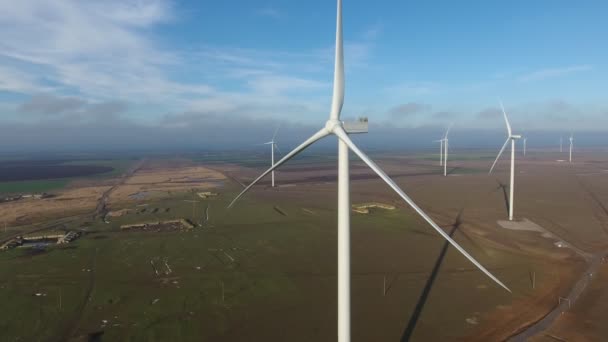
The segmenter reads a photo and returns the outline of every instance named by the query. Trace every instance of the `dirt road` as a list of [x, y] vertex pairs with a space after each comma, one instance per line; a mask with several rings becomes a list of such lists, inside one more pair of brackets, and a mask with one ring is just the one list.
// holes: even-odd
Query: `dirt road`
[[98, 203], [95, 210], [94, 214], [94, 218], [99, 218], [104, 219], [107, 213], [107, 201], [110, 194], [118, 187], [122, 185], [141, 168], [145, 161], [145, 159], [142, 159], [135, 165], [124, 174], [122, 176], [114, 185], [104, 192], [100, 198], [98, 199]]
[[526, 341], [530, 338], [548, 329], [562, 313], [570, 309], [574, 305], [576, 301], [587, 287], [597, 273], [603, 258], [608, 257], [608, 252], [602, 252], [594, 255], [588, 267], [571, 290], [569, 294], [561, 299], [556, 307], [540, 320], [534, 323], [518, 334], [511, 337], [507, 340], [512, 342]]

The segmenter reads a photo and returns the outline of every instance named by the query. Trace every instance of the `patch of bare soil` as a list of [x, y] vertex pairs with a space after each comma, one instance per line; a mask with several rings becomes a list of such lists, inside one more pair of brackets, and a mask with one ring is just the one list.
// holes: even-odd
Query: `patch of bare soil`
[[0, 205], [0, 216], [6, 219], [8, 224], [26, 224], [59, 218], [94, 210], [97, 199], [110, 187], [102, 186], [92, 186], [88, 187], [67, 189], [59, 193], [55, 197], [43, 199], [30, 199], [13, 202], [4, 203]]
[[189, 191], [192, 189], [208, 189], [220, 186], [226, 177], [220, 172], [199, 166], [171, 167], [167, 167], [151, 168], [148, 166], [139, 170], [122, 185], [119, 186], [110, 194], [109, 201], [112, 204], [129, 201], [144, 200], [151, 197], [160, 197], [167, 196], [173, 193]]

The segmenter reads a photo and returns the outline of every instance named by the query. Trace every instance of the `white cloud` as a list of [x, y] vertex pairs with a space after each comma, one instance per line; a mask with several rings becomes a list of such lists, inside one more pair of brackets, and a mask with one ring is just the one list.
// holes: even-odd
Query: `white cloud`
[[[226, 46], [213, 46], [196, 40], [186, 48], [165, 46], [155, 32], [163, 25], [170, 25], [178, 20], [179, 12], [169, 0], [117, 0], [95, 1], [60, 0], [54, 1], [31, 0], [14, 2], [0, 2], [0, 31], [4, 33], [0, 43], [0, 90], [29, 95], [47, 94], [59, 97], [74, 96], [91, 103], [119, 101], [129, 103], [129, 110], [136, 112], [139, 104], [152, 111], [145, 114], [148, 122], [159, 120], [161, 115], [169, 111], [194, 111], [233, 114], [237, 111], [255, 116], [273, 114], [284, 117], [296, 115], [304, 119], [326, 112], [330, 100], [333, 65], [333, 47], [299, 51], [249, 49]], [[366, 66], [370, 54], [371, 42], [350, 41], [345, 44], [347, 68]], [[266, 7], [262, 14], [278, 15], [283, 13]]]
[[19, 66], [22, 75], [35, 70], [37, 77], [30, 77], [27, 86], [23, 84], [24, 78], [11, 78], [3, 88], [17, 91], [48, 90], [42, 79], [66, 89], [73, 89], [91, 98], [157, 99], [169, 96], [181, 96], [185, 93], [205, 94], [212, 89], [206, 85], [185, 85], [171, 80], [162, 68], [179, 62], [179, 55], [168, 52], [156, 45], [144, 32], [155, 25], [170, 20], [173, 15], [168, 1], [161, 0], [141, 1], [124, 1], [112, 0], [100, 2], [76, 1], [71, 0], [61, 1], [32, 0], [34, 1], [0, 2], [0, 29], [3, 33], [3, 38], [0, 42], [0, 55], [6, 61]]
[[0, 91], [23, 92], [29, 92], [41, 90], [42, 86], [37, 84], [37, 82], [32, 76], [27, 73], [23, 72], [18, 69], [12, 67], [0, 65]]
[[573, 66], [569, 66], [560, 68], [551, 68], [538, 70], [527, 74], [520, 77], [519, 81], [525, 82], [545, 80], [545, 79], [563, 76], [575, 73], [592, 70], [592, 66], [588, 65], [577, 65]]

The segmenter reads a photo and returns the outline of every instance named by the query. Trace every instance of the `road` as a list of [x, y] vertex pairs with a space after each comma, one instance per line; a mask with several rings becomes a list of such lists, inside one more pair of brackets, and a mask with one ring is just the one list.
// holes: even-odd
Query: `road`
[[521, 332], [509, 338], [508, 341], [516, 342], [525, 341], [549, 328], [562, 313], [570, 309], [570, 307], [574, 305], [576, 301], [584, 291], [593, 278], [593, 276], [597, 274], [598, 270], [602, 263], [602, 259], [608, 257], [608, 252], [604, 252], [593, 255], [588, 267], [571, 290], [569, 294], [562, 299], [556, 307], [540, 320], [534, 323]]
[[103, 192], [102, 196], [98, 199], [96, 208], [94, 214], [94, 218], [99, 218], [104, 219], [107, 213], [107, 206], [106, 208], [108, 198], [112, 191], [113, 191], [117, 188], [122, 185], [136, 172], [140, 169], [145, 161], [145, 159], [142, 159], [134, 166], [130, 169], [124, 174], [122, 176], [112, 187]]
[[[0, 245], [18, 236], [50, 229], [58, 228], [62, 228], [66, 225], [78, 220], [88, 215], [79, 215], [63, 218], [54, 222], [37, 225], [28, 230], [22, 230], [20, 229], [13, 233], [0, 238]], [[139, 170], [145, 161], [142, 159], [137, 164], [124, 174], [117, 181], [114, 185], [103, 193], [98, 200], [96, 208], [93, 214], [94, 219], [98, 217], [104, 218], [107, 212], [106, 206], [108, 197], [112, 191], [116, 189], [119, 186], [125, 183], [127, 179], [131, 177], [136, 172]]]

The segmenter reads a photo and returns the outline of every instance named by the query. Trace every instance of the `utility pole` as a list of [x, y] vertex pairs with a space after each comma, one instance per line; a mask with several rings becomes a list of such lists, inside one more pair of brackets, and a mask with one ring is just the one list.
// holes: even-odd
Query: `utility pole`
[[224, 283], [225, 282], [221, 281], [221, 288], [222, 304], [226, 303], [225, 302], [225, 294]]
[[201, 201], [193, 200], [183, 200], [186, 202], [191, 202], [192, 204], [192, 221], [195, 225], [196, 224], [195, 207], [196, 203], [200, 202]]
[[384, 275], [383, 280], [383, 296], [386, 296], [386, 275]]

